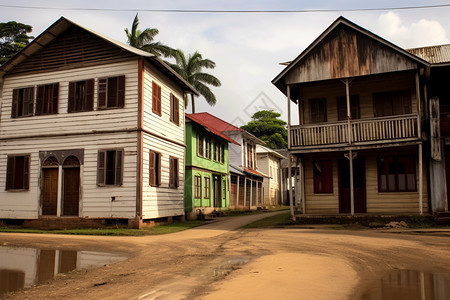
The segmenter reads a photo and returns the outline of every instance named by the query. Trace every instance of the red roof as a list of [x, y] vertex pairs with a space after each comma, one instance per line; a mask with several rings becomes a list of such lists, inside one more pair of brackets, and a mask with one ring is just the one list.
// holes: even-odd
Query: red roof
[[247, 173], [258, 176], [263, 177], [268, 177], [263, 174], [255, 170], [247, 168], [244, 168], [244, 171]]
[[229, 131], [244, 131], [244, 130], [212, 115], [206, 112], [202, 112], [204, 113], [199, 113], [191, 114], [188, 116], [193, 116], [204, 123], [220, 132]]
[[[203, 119], [197, 117], [198, 114], [186, 114], [186, 117], [192, 121], [207, 128], [209, 130], [216, 135], [228, 141], [237, 145], [241, 145], [238, 143], [234, 140], [230, 138], [206, 122], [202, 120]], [[207, 114], [210, 116], [215, 118], [214, 116]], [[208, 113], [203, 113], [206, 114]]]

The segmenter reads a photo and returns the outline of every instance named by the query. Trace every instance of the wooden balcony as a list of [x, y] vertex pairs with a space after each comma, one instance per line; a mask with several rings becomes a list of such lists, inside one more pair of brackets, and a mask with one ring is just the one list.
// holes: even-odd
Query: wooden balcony
[[409, 114], [405, 115], [353, 120], [350, 121], [351, 130], [350, 131], [351, 139], [349, 139], [348, 121], [342, 121], [330, 123], [311, 124], [291, 126], [290, 133], [291, 140], [290, 145], [291, 149], [308, 149], [317, 148], [340, 147], [366, 145], [385, 143], [392, 143], [412, 141], [416, 141], [419, 139], [418, 122], [418, 114]]

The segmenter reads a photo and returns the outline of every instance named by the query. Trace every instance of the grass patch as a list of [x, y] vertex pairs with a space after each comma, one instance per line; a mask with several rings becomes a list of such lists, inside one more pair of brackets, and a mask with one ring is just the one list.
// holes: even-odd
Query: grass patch
[[293, 223], [289, 210], [287, 212], [273, 216], [265, 218], [262, 219], [251, 223], [243, 227], [248, 228], [255, 228], [268, 227], [272, 227], [288, 225], [292, 225]]
[[194, 221], [190, 221], [175, 223], [158, 225], [151, 227], [145, 227], [141, 229], [115, 228], [88, 228], [78, 229], [56, 230], [46, 230], [22, 228], [15, 228], [7, 226], [0, 226], [0, 232], [25, 233], [30, 233], [41, 234], [45, 233], [56, 234], [88, 235], [122, 236], [141, 236], [165, 234], [177, 232], [207, 224], [211, 222], [192, 220]]

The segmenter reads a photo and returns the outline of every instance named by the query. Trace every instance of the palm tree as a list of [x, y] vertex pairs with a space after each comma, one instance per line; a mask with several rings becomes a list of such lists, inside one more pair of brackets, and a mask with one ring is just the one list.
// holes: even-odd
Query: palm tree
[[174, 50], [170, 47], [159, 42], [154, 42], [153, 40], [155, 36], [159, 33], [159, 30], [155, 28], [147, 28], [143, 31], [138, 29], [139, 21], [138, 14], [136, 14], [132, 26], [131, 33], [127, 27], [125, 30], [128, 40], [129, 45], [140, 49], [158, 56], [164, 55], [165, 57], [170, 56]]
[[[214, 106], [216, 103], [216, 97], [207, 85], [211, 85], [217, 87], [221, 86], [220, 80], [211, 74], [201, 72], [203, 68], [212, 69], [215, 67], [215, 62], [208, 59], [203, 59], [201, 54], [197, 51], [192, 54], [189, 54], [187, 58], [186, 57], [182, 50], [178, 49], [173, 52], [172, 56], [176, 59], [176, 64], [169, 63], [172, 68], [198, 91], [206, 100], [209, 105]], [[194, 95], [191, 93], [192, 113], [195, 113], [195, 108]]]

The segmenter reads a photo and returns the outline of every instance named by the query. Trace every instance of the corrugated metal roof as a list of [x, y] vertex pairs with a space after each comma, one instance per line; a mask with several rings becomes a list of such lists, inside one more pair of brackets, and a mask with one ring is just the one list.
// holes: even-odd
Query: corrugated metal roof
[[435, 64], [450, 63], [450, 44], [446, 44], [442, 45], [439, 45], [423, 47], [415, 48], [411, 49], [407, 49], [407, 51], [427, 61], [432, 64]]

